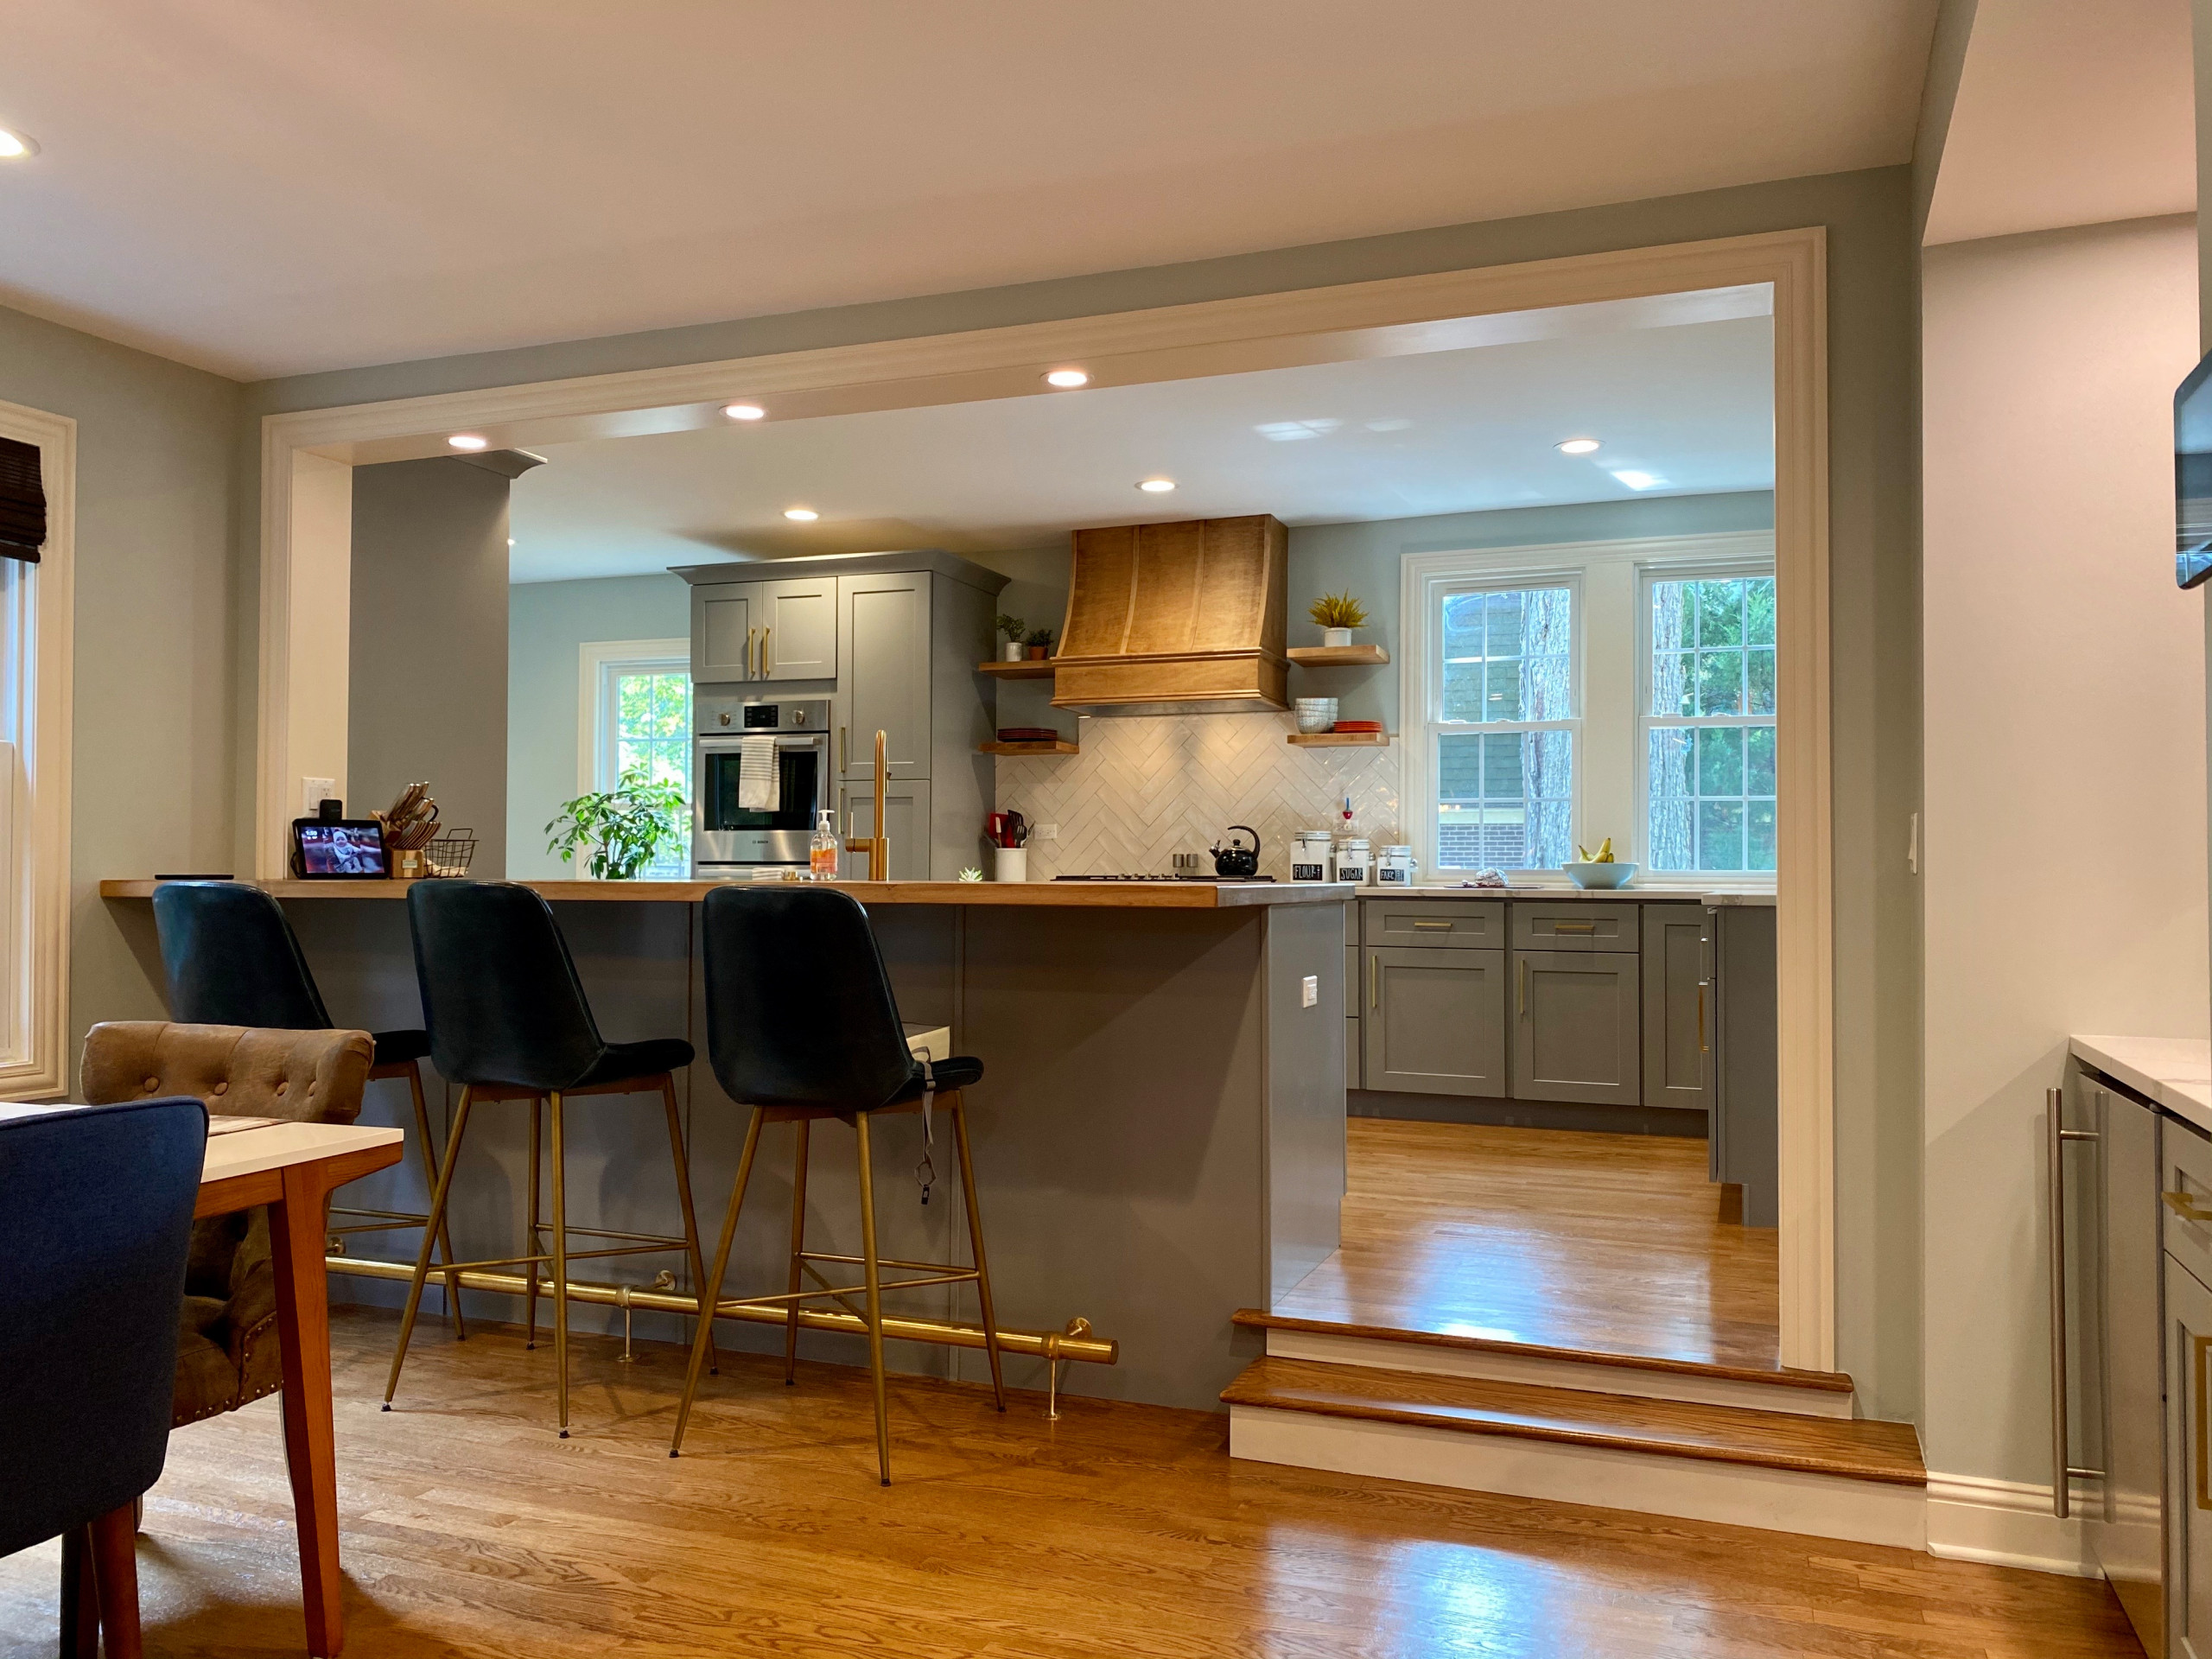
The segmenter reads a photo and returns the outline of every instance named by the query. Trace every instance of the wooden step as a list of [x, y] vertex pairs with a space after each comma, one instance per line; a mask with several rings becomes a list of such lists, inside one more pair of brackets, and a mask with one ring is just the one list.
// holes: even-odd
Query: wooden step
[[1233, 1457], [1916, 1548], [1925, 1548], [1925, 1471], [1914, 1429], [1907, 1424], [1815, 1419], [1799, 1414], [1270, 1357], [1254, 1363], [1221, 1395], [1230, 1409]]
[[1854, 1386], [1847, 1374], [1796, 1370], [1765, 1370], [1688, 1360], [1533, 1344], [1503, 1339], [1279, 1314], [1248, 1308], [1234, 1314], [1235, 1324], [1264, 1331], [1269, 1357], [1548, 1386], [1836, 1419], [1853, 1418]]

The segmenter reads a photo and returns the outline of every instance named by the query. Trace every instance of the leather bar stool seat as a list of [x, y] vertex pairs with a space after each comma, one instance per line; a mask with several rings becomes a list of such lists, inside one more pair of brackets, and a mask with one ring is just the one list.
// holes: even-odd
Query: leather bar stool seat
[[[974, 1283], [997, 1408], [1005, 1409], [1001, 1363], [967, 1128], [964, 1089], [982, 1080], [983, 1062], [970, 1056], [918, 1063], [910, 1050], [879, 948], [863, 908], [849, 894], [820, 886], [713, 888], [702, 903], [710, 1061], [724, 1091], [753, 1111], [716, 1254], [706, 1278], [700, 1321], [670, 1452], [678, 1456], [710, 1345], [713, 1319], [731, 1306], [721, 1294], [740, 1215], [764, 1125], [791, 1122], [797, 1128], [791, 1241], [785, 1294], [747, 1299], [785, 1308], [785, 1383], [794, 1382], [800, 1306], [826, 1298], [850, 1312], [855, 1294], [864, 1299], [861, 1323], [868, 1341], [881, 1484], [890, 1484], [881, 1294], [885, 1290]], [[870, 1121], [881, 1115], [920, 1112], [928, 1138], [933, 1109], [950, 1119], [974, 1265], [883, 1260], [877, 1250]], [[807, 1251], [804, 1242], [809, 1138], [813, 1122], [842, 1120], [855, 1131], [861, 1242], [861, 1255]], [[861, 1285], [831, 1285], [816, 1263], [861, 1268]], [[884, 1282], [879, 1271], [885, 1264], [915, 1276]]]
[[[575, 1261], [682, 1251], [694, 1283], [704, 1280], [673, 1076], [696, 1058], [691, 1044], [673, 1037], [611, 1044], [600, 1033], [563, 933], [543, 897], [516, 883], [439, 879], [416, 882], [406, 894], [411, 937], [435, 1064], [441, 1075], [462, 1086], [432, 1200], [431, 1216], [441, 1227], [447, 1215], [454, 1170], [474, 1107], [485, 1102], [528, 1101], [531, 1109], [525, 1245], [521, 1255], [462, 1262], [459, 1272], [521, 1268], [524, 1273], [528, 1345], [535, 1346], [537, 1298], [548, 1272], [553, 1300], [559, 1433], [569, 1435], [568, 1312], [570, 1265]], [[566, 1107], [574, 1096], [659, 1093], [664, 1105], [684, 1234], [680, 1237], [569, 1225], [566, 1201]], [[388, 1411], [397, 1390], [431, 1262], [427, 1235], [408, 1294], [384, 1402]], [[541, 1224], [540, 1140], [544, 1120], [550, 1128], [551, 1217]], [[580, 1250], [569, 1247], [572, 1236], [610, 1242]]]
[[[325, 1031], [335, 1028], [293, 929], [276, 899], [255, 886], [234, 881], [172, 881], [157, 885], [152, 899], [173, 1020], [181, 1025], [245, 1027], [250, 1029]], [[427, 1186], [435, 1182], [438, 1150], [431, 1134], [419, 1064], [430, 1054], [429, 1033], [420, 1028], [376, 1032], [367, 1081], [406, 1081]], [[423, 1228], [428, 1214], [332, 1205], [333, 1249], [342, 1253], [353, 1235]], [[465, 1336], [457, 1275], [445, 1275], [446, 1313], [458, 1336]], [[452, 1260], [451, 1240], [442, 1234], [437, 1242], [445, 1261]]]

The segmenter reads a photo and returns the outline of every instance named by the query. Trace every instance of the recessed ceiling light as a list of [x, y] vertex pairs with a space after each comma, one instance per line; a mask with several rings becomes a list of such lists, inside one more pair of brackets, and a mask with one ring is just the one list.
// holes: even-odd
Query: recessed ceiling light
[[466, 451], [480, 451], [488, 448], [488, 440], [480, 435], [467, 434], [456, 434], [449, 436], [447, 441], [450, 448]]
[[1579, 437], [1561, 442], [1555, 446], [1561, 453], [1571, 455], [1581, 455], [1595, 453], [1601, 446], [1600, 442], [1592, 438]]
[[748, 403], [734, 403], [725, 406], [722, 412], [729, 418], [739, 421], [756, 421], [764, 418], [766, 411], [760, 405]]
[[812, 522], [819, 518], [818, 512], [809, 508], [797, 506], [784, 510], [784, 516], [788, 519], [799, 522]]
[[1087, 372], [1078, 368], [1058, 368], [1047, 372], [1044, 378], [1052, 386], [1067, 389], [1077, 388], [1088, 384], [1090, 378]]
[[39, 148], [36, 143], [26, 135], [4, 128], [0, 128], [0, 159], [20, 159], [36, 154]]
[[513, 548], [517, 544], [516, 538], [509, 537], [507, 540], [507, 544], [510, 548]]
[[1136, 486], [1141, 491], [1153, 493], [1163, 493], [1173, 491], [1177, 487], [1174, 480], [1164, 478], [1153, 478], [1141, 481]]

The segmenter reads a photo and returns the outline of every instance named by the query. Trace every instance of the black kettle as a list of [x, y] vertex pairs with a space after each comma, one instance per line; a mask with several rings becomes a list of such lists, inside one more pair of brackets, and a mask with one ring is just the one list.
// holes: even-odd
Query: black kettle
[[[1211, 849], [1217, 875], [1224, 879], [1251, 879], [1258, 875], [1261, 840], [1257, 831], [1249, 826], [1230, 825], [1231, 844], [1226, 847], [1217, 845]], [[1234, 832], [1240, 830], [1251, 836], [1253, 844], [1249, 849], [1233, 843]]]

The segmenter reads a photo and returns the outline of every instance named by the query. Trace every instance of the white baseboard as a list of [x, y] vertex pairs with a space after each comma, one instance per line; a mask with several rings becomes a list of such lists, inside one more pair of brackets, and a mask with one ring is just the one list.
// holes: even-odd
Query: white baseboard
[[1926, 1546], [1925, 1506], [1922, 1488], [1699, 1459], [1240, 1405], [1230, 1408], [1230, 1450], [1233, 1457], [1465, 1490], [1590, 1505], [1915, 1549]]
[[1928, 1549], [1936, 1556], [2070, 1576], [2094, 1578], [2103, 1576], [2088, 1550], [2080, 1519], [2061, 1520], [2053, 1514], [2051, 1488], [2047, 1484], [1929, 1472], [1927, 1489]]
[[1853, 1395], [1850, 1392], [1753, 1382], [1703, 1373], [1611, 1364], [1555, 1357], [1275, 1327], [1267, 1330], [1266, 1352], [1275, 1357], [1387, 1370], [1555, 1387], [1640, 1398], [1713, 1404], [1738, 1408], [1840, 1419], [1853, 1416]]

